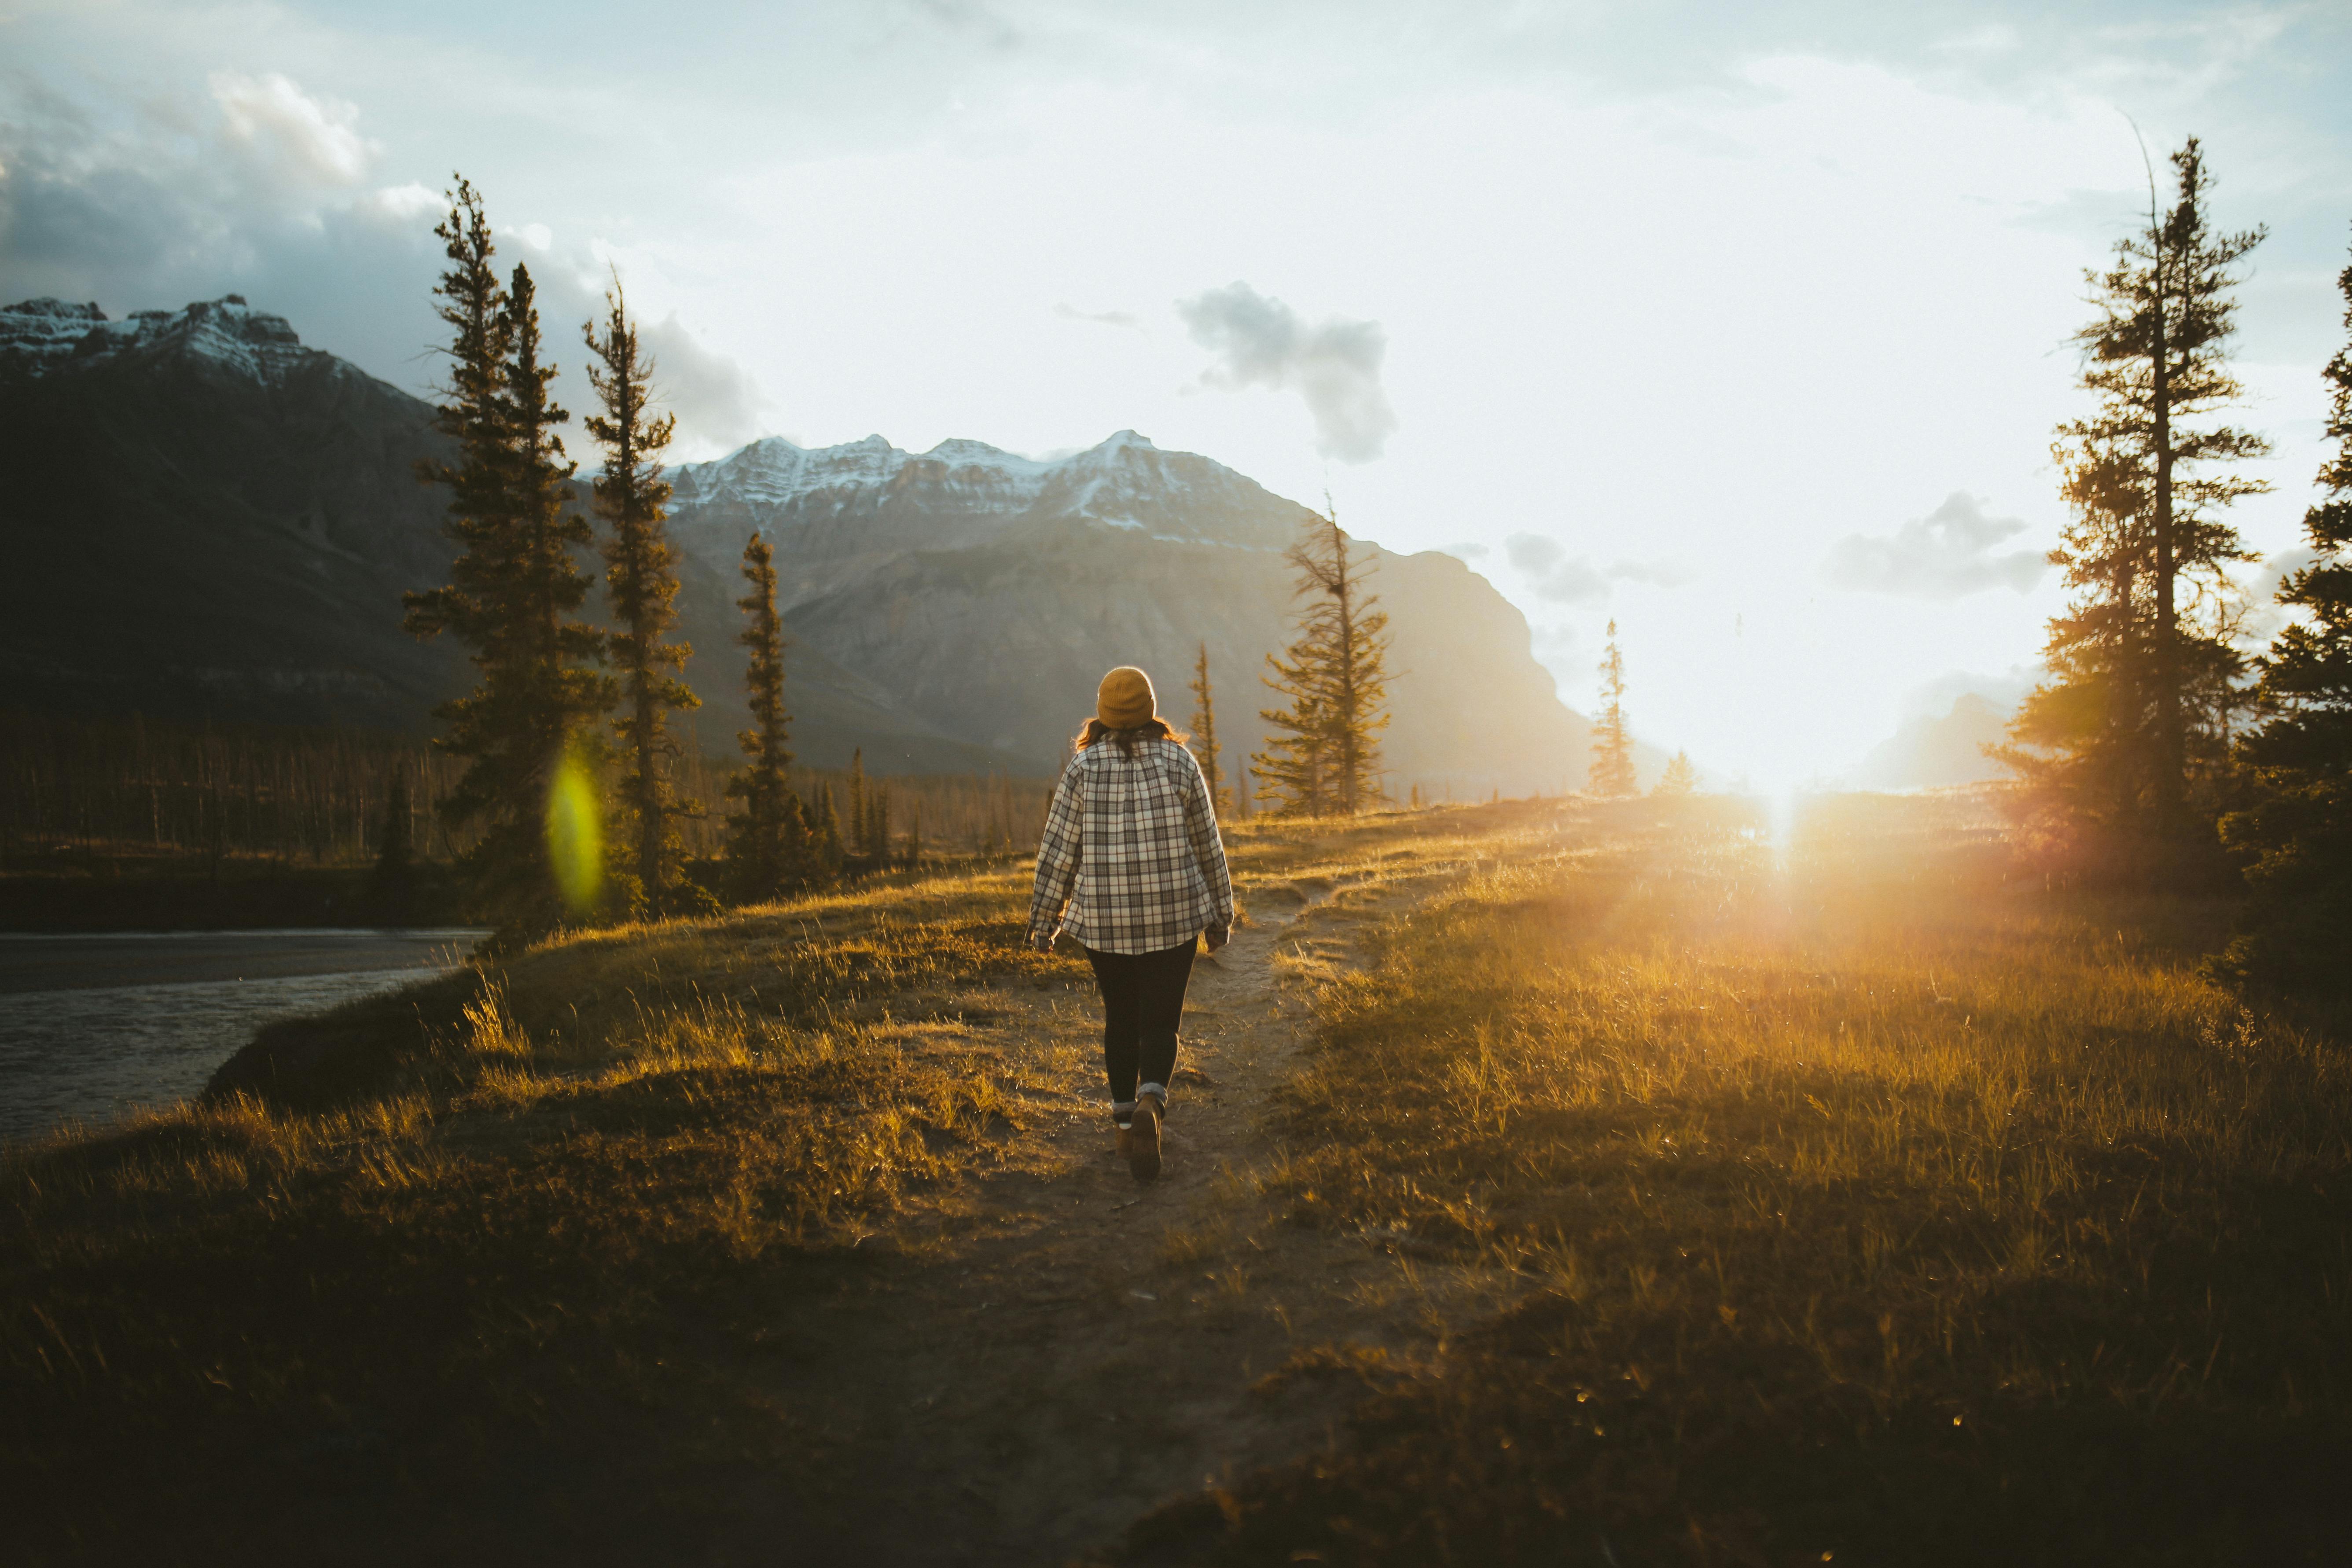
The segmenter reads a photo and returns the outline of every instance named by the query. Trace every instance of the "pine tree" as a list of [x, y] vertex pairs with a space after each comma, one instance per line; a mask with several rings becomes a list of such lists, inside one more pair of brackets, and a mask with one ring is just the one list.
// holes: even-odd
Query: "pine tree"
[[671, 493], [657, 459], [675, 431], [675, 415], [647, 417], [652, 364], [643, 353], [617, 279], [606, 297], [607, 318], [601, 336], [592, 321], [583, 331], [593, 357], [588, 375], [604, 410], [583, 423], [604, 451], [604, 472], [593, 481], [597, 510], [612, 531], [604, 545], [608, 595], [619, 628], [610, 639], [625, 709], [615, 726], [625, 761], [620, 793], [633, 838], [634, 871], [656, 908], [665, 907], [682, 851], [671, 821], [699, 811], [698, 803], [678, 801], [669, 777], [671, 760], [681, 751], [666, 728], [668, 712], [699, 708], [700, 700], [678, 677], [691, 655], [690, 646], [662, 640], [677, 621], [676, 552], [667, 538], [664, 510]]
[[919, 868], [923, 854], [920, 804], [918, 799], [912, 806], [907, 852], [907, 864], [911, 868]]
[[571, 553], [592, 538], [585, 520], [567, 510], [570, 465], [555, 429], [570, 416], [547, 395], [555, 368], [541, 364], [534, 288], [526, 268], [518, 266], [503, 290], [489, 262], [495, 251], [478, 194], [460, 177], [439, 234], [449, 265], [436, 288], [438, 314], [452, 331], [449, 380], [436, 425], [457, 445], [457, 465], [421, 464], [420, 477], [450, 487], [448, 534], [460, 547], [446, 587], [404, 595], [405, 628], [422, 638], [450, 632], [470, 645], [478, 679], [474, 690], [435, 710], [448, 730], [435, 744], [470, 762], [467, 773], [440, 806], [450, 826], [481, 823], [478, 838], [458, 863], [478, 900], [500, 923], [493, 946], [512, 947], [592, 909], [602, 878], [597, 755], [593, 723], [614, 701], [611, 680], [587, 666], [604, 654], [603, 634], [572, 617], [590, 584]]
[[1304, 520], [1300, 539], [1285, 554], [1297, 574], [1295, 596], [1308, 600], [1286, 658], [1269, 654], [1265, 686], [1288, 700], [1286, 706], [1261, 711], [1260, 717], [1277, 731], [1252, 762], [1263, 780], [1257, 794], [1285, 815], [1354, 814], [1380, 800], [1378, 731], [1385, 727], [1387, 617], [1363, 585], [1371, 567], [1363, 556], [1350, 554], [1350, 542], [1327, 506], [1327, 513]]
[[371, 900], [380, 912], [395, 919], [405, 920], [414, 902], [415, 873], [412, 797], [404, 768], [393, 773], [378, 836], [378, 854], [371, 882]]
[[[2352, 990], [2352, 348], [2349, 343], [2331, 359], [2324, 372], [2334, 391], [2325, 433], [2336, 447], [2316, 476], [2326, 499], [2307, 510], [2304, 528], [2316, 559], [2284, 580], [2277, 598], [2307, 615], [2281, 630], [2262, 659], [2255, 697], [2265, 721], [2241, 743], [2240, 757], [2254, 770], [2261, 799], [2221, 822], [2225, 844], [2251, 858], [2244, 873], [2254, 892], [2247, 929], [2233, 940], [2221, 967], [2240, 976]], [[2352, 330], [2352, 266], [2337, 279], [2347, 305], [2345, 324]]]
[[1304, 637], [1289, 649], [1289, 661], [1269, 653], [1266, 661], [1273, 673], [1261, 679], [1286, 703], [1260, 712], [1260, 719], [1273, 728], [1265, 748], [1251, 757], [1257, 781], [1256, 798], [1270, 805], [1277, 816], [1320, 816], [1329, 810], [1330, 779], [1327, 754], [1329, 723], [1322, 706], [1320, 662], [1317, 651]]
[[793, 757], [788, 747], [791, 716], [783, 705], [783, 641], [775, 602], [776, 579], [771, 545], [755, 532], [747, 543], [740, 570], [750, 591], [737, 602], [748, 623], [738, 639], [748, 651], [745, 693], [755, 727], [738, 733], [738, 743], [745, 761], [725, 785], [727, 797], [742, 801], [744, 809], [730, 820], [727, 855], [735, 896], [750, 903], [772, 899], [812, 879], [814, 869], [807, 828], [798, 796], [789, 787], [786, 772]]
[[1210, 681], [1205, 640], [1200, 644], [1195, 673], [1191, 688], [1196, 702], [1192, 721], [1192, 746], [1200, 762], [1213, 811], [1222, 816], [1231, 809], [1231, 798], [1223, 781], [1220, 763], [1220, 750], [1215, 732], [1213, 692]]
[[1605, 797], [1621, 797], [1638, 794], [1631, 738], [1623, 710], [1624, 669], [1614, 618], [1608, 622], [1605, 656], [1597, 668], [1601, 677], [1600, 714], [1593, 723], [1588, 785], [1591, 794]]
[[2086, 275], [2099, 316], [2075, 338], [2085, 357], [2080, 384], [2101, 400], [2092, 417], [2061, 425], [2054, 451], [2073, 518], [2053, 558], [2075, 596], [2050, 624], [2045, 657], [2052, 677], [2025, 700], [1997, 757], [2024, 776], [2046, 808], [2125, 843], [2152, 840], [2178, 848], [2192, 836], [2193, 789], [2220, 772], [2242, 661], [2230, 644], [2236, 615], [2225, 566], [2252, 558], [2220, 513], [2233, 501], [2268, 488], [2225, 467], [2268, 452], [2263, 437], [2222, 424], [2191, 425], [2242, 395], [2225, 357], [2235, 315], [2233, 267], [2264, 237], [2262, 228], [2225, 235], [2210, 231], [2203, 152], [2194, 137], [2172, 158], [2179, 199], [2168, 214], [2152, 203], [2147, 228], [2119, 242], [2113, 268]]
[[868, 789], [862, 761], [862, 748], [855, 748], [845, 787], [848, 812], [846, 848], [861, 858], [871, 852], [871, 821], [867, 798]]
[[879, 863], [887, 863], [892, 835], [890, 794], [886, 784], [877, 780], [868, 782], [866, 790], [869, 819], [867, 853]]
[[815, 858], [825, 874], [838, 873], [845, 853], [843, 826], [831, 785], [820, 785], [814, 833]]
[[1654, 795], [1664, 797], [1688, 796], [1695, 792], [1696, 784], [1696, 769], [1685, 751], [1679, 751], [1663, 771], [1652, 792]]

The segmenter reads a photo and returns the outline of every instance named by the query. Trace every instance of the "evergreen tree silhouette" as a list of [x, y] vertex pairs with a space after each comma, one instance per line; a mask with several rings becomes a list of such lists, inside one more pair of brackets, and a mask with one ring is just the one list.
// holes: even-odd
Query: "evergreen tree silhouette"
[[754, 726], [737, 734], [745, 763], [728, 779], [726, 795], [743, 802], [743, 810], [730, 820], [727, 858], [734, 895], [744, 901], [765, 901], [813, 879], [818, 869], [801, 802], [788, 785], [790, 715], [784, 705], [783, 641], [775, 602], [776, 576], [771, 545], [756, 532], [747, 542], [740, 570], [750, 590], [736, 603], [747, 618], [738, 641], [748, 650], [745, 694]]
[[1303, 520], [1300, 538], [1285, 553], [1297, 574], [1295, 596], [1308, 601], [1299, 618], [1298, 636], [1283, 658], [1268, 654], [1265, 685], [1287, 703], [1259, 713], [1275, 732], [1251, 763], [1262, 781], [1257, 795], [1285, 815], [1355, 814], [1380, 799], [1378, 732], [1386, 726], [1388, 619], [1364, 584], [1372, 567], [1355, 553], [1327, 498], [1327, 512]]
[[847, 831], [847, 848], [861, 858], [872, 853], [872, 824], [869, 810], [867, 784], [862, 761], [862, 748], [855, 748], [845, 787], [848, 811]]
[[[570, 416], [548, 396], [555, 368], [542, 363], [534, 284], [520, 265], [502, 289], [490, 262], [495, 250], [478, 193], [459, 176], [446, 219], [436, 226], [448, 265], [436, 287], [437, 312], [451, 332], [448, 377], [436, 425], [457, 445], [457, 464], [422, 463], [419, 476], [451, 489], [447, 534], [460, 547], [445, 587], [404, 595], [405, 628], [422, 638], [450, 632], [470, 646], [478, 677], [473, 690], [436, 709], [446, 730], [435, 744], [470, 762], [467, 773], [439, 807], [451, 826], [479, 823], [479, 837], [457, 862], [478, 906], [499, 923], [491, 948], [506, 951], [589, 911], [568, 903], [549, 842], [557, 770], [572, 754], [580, 758], [577, 800], [597, 810], [595, 720], [613, 705], [614, 683], [589, 666], [604, 655], [604, 635], [573, 617], [590, 584], [571, 553], [592, 538], [586, 521], [567, 509], [572, 467], [555, 430]], [[593, 885], [600, 867], [574, 885]]]
[[619, 626], [610, 643], [622, 689], [623, 711], [615, 725], [625, 761], [620, 791], [636, 875], [655, 909], [666, 908], [681, 849], [671, 821], [700, 811], [699, 803], [678, 801], [669, 777], [672, 762], [681, 749], [667, 730], [668, 713], [699, 708], [700, 699], [678, 678], [692, 652], [688, 645], [662, 640], [677, 622], [676, 553], [667, 536], [664, 511], [671, 492], [657, 459], [675, 432], [675, 416], [648, 416], [652, 363], [643, 352], [617, 277], [606, 296], [607, 313], [601, 334], [593, 321], [583, 328], [593, 358], [587, 374], [604, 411], [583, 422], [603, 450], [604, 469], [593, 484], [597, 510], [611, 531], [604, 545], [608, 597]]
[[843, 824], [830, 784], [820, 786], [814, 829], [814, 850], [818, 865], [827, 875], [840, 870], [845, 852]]
[[2119, 846], [2137, 843], [2169, 856], [2193, 836], [2193, 787], [2219, 777], [2242, 660], [2229, 644], [2234, 626], [2227, 564], [2253, 559], [2221, 514], [2232, 502], [2268, 487], [2229, 468], [2270, 450], [2263, 437], [2226, 425], [2192, 423], [2242, 397], [2226, 358], [2234, 322], [2235, 265], [2265, 237], [2261, 227], [2231, 235], [2210, 230], [2204, 152], [2193, 137], [2171, 158], [2178, 200], [2168, 213], [2152, 204], [2147, 228], [2118, 242], [2112, 268], [2086, 274], [2098, 317], [2075, 336], [2085, 358], [2080, 384], [2100, 400], [2093, 416], [2061, 425], [2053, 452], [2073, 517], [2053, 555], [2074, 597], [2049, 625], [2044, 658], [2052, 675], [2024, 700], [1995, 757], [2023, 776], [2045, 809], [2101, 832]]
[[378, 855], [371, 879], [370, 900], [383, 916], [404, 922], [409, 918], [415, 900], [415, 878], [412, 795], [404, 769], [395, 769], [391, 778], [378, 835]]
[[[2306, 613], [2277, 633], [2261, 664], [2255, 696], [2264, 721], [2241, 742], [2240, 755], [2255, 772], [2260, 799], [2221, 821], [2224, 843], [2250, 858], [2244, 873], [2254, 893], [2245, 929], [2233, 939], [2220, 967], [2242, 977], [2352, 991], [2352, 344], [2347, 344], [2325, 367], [2333, 393], [2325, 435], [2336, 446], [2316, 476], [2325, 499], [2305, 512], [2305, 531], [2315, 559], [2283, 582], [2277, 599]], [[2352, 266], [2339, 273], [2347, 329], [2352, 329]]]
[[1685, 751], [1679, 751], [1666, 765], [1652, 791], [1653, 795], [1664, 797], [1686, 796], [1694, 793], [1697, 784], [1695, 766]]
[[1605, 656], [1598, 667], [1601, 678], [1600, 711], [1592, 725], [1588, 787], [1591, 794], [1606, 797], [1622, 797], [1638, 793], [1632, 743], [1623, 708], [1625, 687], [1623, 662], [1613, 617], [1607, 626]]
[[1195, 671], [1191, 689], [1196, 701], [1192, 721], [1192, 745], [1200, 762], [1214, 811], [1221, 816], [1228, 812], [1232, 803], [1221, 772], [1220, 749], [1215, 733], [1213, 690], [1211, 686], [1205, 641], [1200, 644]]

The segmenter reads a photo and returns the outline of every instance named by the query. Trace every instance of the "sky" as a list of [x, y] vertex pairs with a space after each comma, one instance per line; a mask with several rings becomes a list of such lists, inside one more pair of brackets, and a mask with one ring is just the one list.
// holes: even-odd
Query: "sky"
[[2087, 411], [2070, 335], [2090, 317], [2082, 277], [2147, 209], [2147, 166], [2194, 133], [2207, 147], [2221, 226], [2268, 226], [2241, 289], [2242, 422], [2273, 438], [2272, 492], [2239, 508], [2258, 600], [2294, 558], [2326, 405], [2319, 369], [2347, 337], [2336, 280], [2352, 229], [2352, 7], [2339, 5], [1755, 4], [1049, 4], [911, 0], [818, 5], [241, 4], [0, 0], [0, 297], [95, 300], [113, 316], [239, 291], [317, 344], [419, 393], [435, 378], [431, 230], [454, 169], [482, 188], [505, 255], [530, 262], [560, 345], [616, 273], [657, 354], [688, 459], [773, 433], [812, 446], [881, 435], [912, 451], [960, 436], [1033, 455], [1087, 447], [1122, 427], [1213, 457], [1395, 551], [1453, 550], [1524, 610], [1566, 701], [1589, 710], [1606, 626], [1617, 625], [1637, 734], [1761, 789], [1837, 778], [1906, 718], [1974, 689], [2006, 704], [2030, 685], [2062, 584], [2042, 558], [2065, 520], [2049, 448], [2054, 425]]

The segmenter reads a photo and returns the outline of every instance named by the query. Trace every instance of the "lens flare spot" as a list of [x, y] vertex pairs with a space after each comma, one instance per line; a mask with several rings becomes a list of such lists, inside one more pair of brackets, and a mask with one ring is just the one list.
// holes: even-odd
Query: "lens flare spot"
[[551, 785], [546, 827], [549, 854], [557, 885], [567, 905], [576, 913], [592, 909], [601, 890], [604, 865], [601, 816], [593, 772], [586, 761], [573, 754], [562, 763]]

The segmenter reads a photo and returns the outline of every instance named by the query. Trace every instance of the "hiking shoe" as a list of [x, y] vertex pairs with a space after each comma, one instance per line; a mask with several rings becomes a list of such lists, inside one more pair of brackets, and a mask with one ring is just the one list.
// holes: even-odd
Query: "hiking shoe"
[[1161, 1104], [1154, 1096], [1139, 1096], [1130, 1129], [1120, 1135], [1121, 1152], [1126, 1157], [1132, 1175], [1138, 1182], [1148, 1182], [1156, 1178], [1160, 1170], [1160, 1131]]

